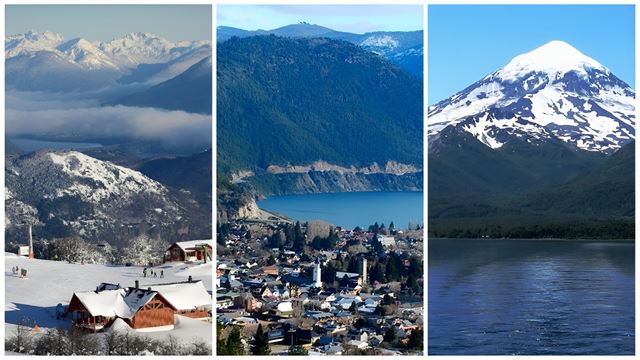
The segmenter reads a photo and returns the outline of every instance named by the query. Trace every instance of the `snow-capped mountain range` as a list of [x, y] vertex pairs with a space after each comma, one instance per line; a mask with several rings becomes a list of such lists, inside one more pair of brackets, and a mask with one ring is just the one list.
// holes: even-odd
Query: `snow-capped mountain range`
[[[211, 45], [209, 41], [182, 41], [174, 42], [146, 32], [131, 33], [107, 42], [94, 42], [81, 38], [65, 40], [63, 36], [49, 31], [41, 33], [31, 31], [24, 34], [6, 36], [5, 41], [5, 57], [7, 66], [7, 84], [20, 90], [65, 90], [69, 89], [51, 84], [52, 88], [48, 89], [48, 85], [68, 75], [71, 90], [73, 90], [74, 78], [81, 72], [84, 77], [93, 76], [99, 80], [85, 82], [91, 87], [108, 85], [128, 75], [130, 82], [158, 83], [177, 75], [204, 58], [211, 55]], [[138, 67], [154, 65], [153, 71], [144, 68], [145, 76], [137, 75]], [[37, 80], [32, 88], [29, 84], [30, 79]]]
[[544, 141], [550, 138], [556, 138], [583, 150], [612, 153], [635, 138], [635, 91], [627, 84], [602, 65], [565, 42], [552, 41], [534, 50], [515, 57], [504, 67], [492, 73], [449, 98], [428, 108], [428, 133], [431, 138], [436, 137], [445, 128], [452, 126], [467, 132], [489, 147], [498, 149], [515, 137], [531, 142]]

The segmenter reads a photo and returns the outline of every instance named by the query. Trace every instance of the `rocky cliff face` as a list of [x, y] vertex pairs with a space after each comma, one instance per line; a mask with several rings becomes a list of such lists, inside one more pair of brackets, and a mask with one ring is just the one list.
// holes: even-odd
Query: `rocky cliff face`
[[412, 172], [399, 175], [384, 173], [360, 173], [333, 171], [310, 171], [301, 173], [297, 172], [270, 174], [257, 179], [257, 187], [260, 193], [266, 196], [271, 195], [299, 194], [312, 193], [347, 192], [376, 191], [419, 191], [423, 189], [423, 177], [422, 172]]
[[246, 171], [235, 173], [230, 180], [231, 186], [223, 189], [218, 188], [217, 205], [217, 217], [220, 224], [235, 219], [260, 218], [266, 216], [255, 202], [256, 197], [263, 196], [317, 193], [383, 191], [423, 191], [423, 174], [422, 170], [413, 165], [393, 161], [389, 161], [382, 165], [375, 162], [368, 166], [362, 167], [346, 167], [319, 160], [307, 165], [290, 165], [282, 166], [272, 165], [267, 167], [266, 171], [258, 173]]

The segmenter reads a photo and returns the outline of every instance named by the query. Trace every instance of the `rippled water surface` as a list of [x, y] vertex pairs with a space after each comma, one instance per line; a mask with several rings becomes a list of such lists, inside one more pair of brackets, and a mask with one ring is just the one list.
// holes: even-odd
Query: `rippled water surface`
[[634, 244], [629, 242], [595, 241], [493, 240], [429, 240], [428, 287], [429, 304], [428, 313], [428, 354], [588, 354], [617, 355], [634, 353]]

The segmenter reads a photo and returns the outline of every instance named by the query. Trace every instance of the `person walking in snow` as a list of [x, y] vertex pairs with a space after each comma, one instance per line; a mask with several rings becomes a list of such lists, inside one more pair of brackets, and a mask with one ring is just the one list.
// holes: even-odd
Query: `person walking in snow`
[[160, 273], [160, 278], [164, 278], [164, 274], [162, 269]]
[[146, 266], [143, 270], [143, 277], [145, 277], [146, 279], [147, 275], [147, 269]]

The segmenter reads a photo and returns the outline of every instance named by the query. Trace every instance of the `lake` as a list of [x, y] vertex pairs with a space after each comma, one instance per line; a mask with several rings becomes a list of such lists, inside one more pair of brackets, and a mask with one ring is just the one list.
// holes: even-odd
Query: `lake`
[[376, 222], [388, 226], [392, 220], [396, 228], [407, 228], [410, 222], [419, 224], [423, 224], [423, 192], [344, 192], [340, 193], [312, 194], [277, 196], [258, 201], [258, 205], [266, 210], [284, 215], [294, 220], [308, 221], [313, 220], [323, 220], [335, 225], [350, 228], [358, 226], [365, 228]]
[[501, 240], [430, 240], [428, 242], [429, 259], [428, 268], [428, 355], [484, 355], [507, 354], [540, 355], [633, 355], [635, 340], [634, 242], [596, 241]]
[[77, 142], [52, 141], [40, 140], [29, 139], [23, 138], [14, 138], [12, 139], [8, 139], [12, 142], [22, 150], [26, 152], [31, 152], [43, 149], [56, 150], [84, 149], [101, 147], [102, 145], [97, 143]]

